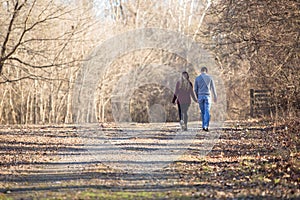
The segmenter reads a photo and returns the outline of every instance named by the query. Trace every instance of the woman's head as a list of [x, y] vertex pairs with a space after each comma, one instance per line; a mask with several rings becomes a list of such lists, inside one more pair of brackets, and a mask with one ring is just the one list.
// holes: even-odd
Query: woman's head
[[185, 70], [183, 73], [182, 71], [182, 75], [180, 83], [180, 88], [187, 90], [188, 90], [190, 86], [189, 75]]
[[182, 73], [182, 77], [188, 80], [189, 78], [189, 74], [185, 71], [183, 72]]

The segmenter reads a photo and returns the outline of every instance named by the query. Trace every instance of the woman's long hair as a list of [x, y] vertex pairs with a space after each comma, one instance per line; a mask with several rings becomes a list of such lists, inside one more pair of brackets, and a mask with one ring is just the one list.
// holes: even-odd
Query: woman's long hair
[[189, 76], [187, 72], [185, 71], [183, 72], [182, 73], [181, 79], [180, 81], [179, 88], [182, 89], [186, 90], [186, 91], [190, 89], [191, 85], [189, 78]]

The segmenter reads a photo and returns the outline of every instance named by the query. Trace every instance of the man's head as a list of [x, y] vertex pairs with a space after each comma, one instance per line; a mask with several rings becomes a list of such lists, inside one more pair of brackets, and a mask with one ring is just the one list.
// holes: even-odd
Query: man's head
[[201, 70], [202, 73], [207, 73], [208, 71], [209, 70], [205, 67], [202, 67]]

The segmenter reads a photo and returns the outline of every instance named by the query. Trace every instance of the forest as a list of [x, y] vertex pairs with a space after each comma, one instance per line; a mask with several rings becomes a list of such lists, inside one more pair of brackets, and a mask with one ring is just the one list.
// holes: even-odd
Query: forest
[[[299, 46], [300, 4], [297, 0], [76, 0], [0, 0], [0, 171], [0, 199], [111, 199], [299, 199], [300, 167], [299, 161], [300, 103], [300, 50]], [[113, 150], [115, 146], [135, 156], [149, 155], [164, 145], [171, 149], [167, 141], [181, 136], [178, 126], [177, 107], [171, 103], [176, 83], [182, 71], [188, 71], [192, 84], [203, 66], [207, 66], [215, 80], [219, 99], [212, 107], [213, 130], [208, 137], [199, 131], [199, 106], [195, 103], [190, 106], [189, 115], [193, 142], [177, 152], [183, 157], [167, 160], [168, 166], [149, 175], [123, 171], [115, 168], [98, 157], [93, 160], [83, 155], [102, 154], [97, 151], [107, 144], [96, 132], [108, 138]], [[209, 146], [202, 145], [205, 140], [211, 142]], [[177, 149], [187, 144], [181, 141]]]

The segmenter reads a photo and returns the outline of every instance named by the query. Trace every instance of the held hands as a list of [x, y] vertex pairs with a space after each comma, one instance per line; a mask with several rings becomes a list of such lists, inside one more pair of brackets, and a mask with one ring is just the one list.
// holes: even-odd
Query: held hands
[[217, 103], [218, 102], [216, 96], [214, 99], [214, 103]]

